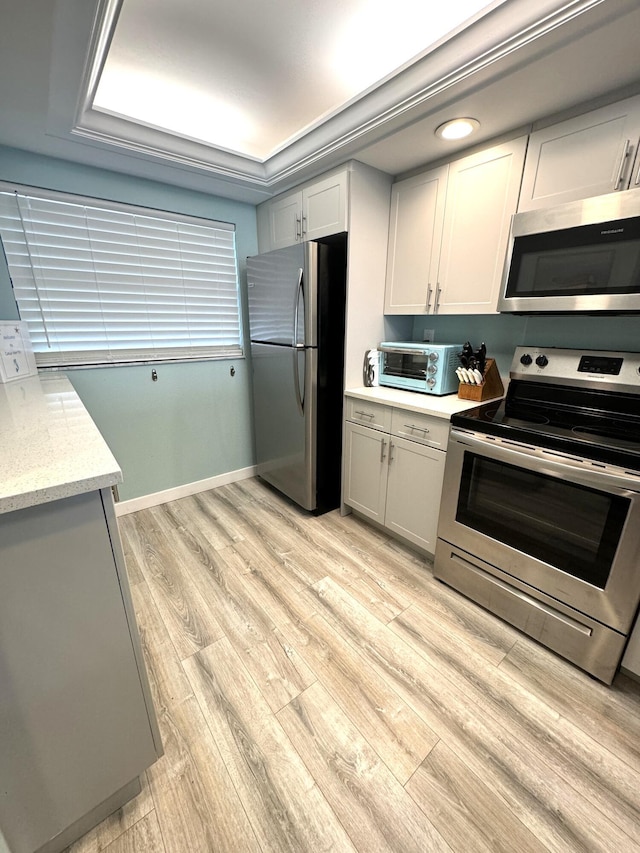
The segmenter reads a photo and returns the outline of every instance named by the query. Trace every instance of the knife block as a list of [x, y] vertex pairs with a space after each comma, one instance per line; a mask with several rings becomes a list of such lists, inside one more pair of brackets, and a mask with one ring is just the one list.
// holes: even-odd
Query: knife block
[[482, 385], [478, 385], [465, 383], [460, 383], [458, 391], [458, 398], [466, 400], [480, 402], [490, 399], [503, 396], [504, 392], [504, 388], [496, 363], [494, 359], [487, 359], [485, 367], [484, 380]]

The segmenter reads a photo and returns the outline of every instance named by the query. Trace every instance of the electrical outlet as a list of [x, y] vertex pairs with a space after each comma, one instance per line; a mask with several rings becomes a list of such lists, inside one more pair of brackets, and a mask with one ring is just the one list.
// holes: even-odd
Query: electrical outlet
[[423, 333], [423, 342], [434, 342], [435, 334], [435, 330], [431, 329], [425, 329]]

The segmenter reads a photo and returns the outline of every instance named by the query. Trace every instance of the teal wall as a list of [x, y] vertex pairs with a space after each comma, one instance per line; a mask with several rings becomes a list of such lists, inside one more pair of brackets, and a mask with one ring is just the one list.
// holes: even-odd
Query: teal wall
[[564, 315], [560, 316], [542, 315], [522, 316], [503, 315], [467, 315], [434, 317], [416, 316], [413, 321], [413, 340], [422, 341], [424, 329], [434, 329], [436, 343], [462, 343], [469, 340], [476, 349], [483, 341], [487, 346], [487, 354], [497, 360], [500, 371], [504, 376], [508, 375], [514, 348], [519, 345], [634, 351], [640, 351], [640, 316], [625, 315], [619, 316]]
[[[150, 365], [141, 365], [74, 370], [66, 372], [122, 468], [124, 481], [119, 490], [122, 501], [253, 465], [253, 444], [251, 432], [249, 371], [245, 358], [155, 365], [159, 381], [152, 382]], [[0, 180], [235, 223], [245, 326], [246, 320], [245, 257], [257, 252], [256, 210], [254, 206], [100, 169], [75, 164], [0, 146]], [[4, 257], [0, 257], [0, 319], [15, 319], [18, 314]], [[232, 365], [236, 376], [229, 376]]]

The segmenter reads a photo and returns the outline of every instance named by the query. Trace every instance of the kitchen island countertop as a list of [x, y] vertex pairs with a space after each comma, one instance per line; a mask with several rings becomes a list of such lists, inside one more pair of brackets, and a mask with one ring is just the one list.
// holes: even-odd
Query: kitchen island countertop
[[345, 390], [345, 396], [380, 403], [414, 412], [450, 419], [453, 414], [477, 407], [481, 403], [461, 399], [455, 394], [440, 396], [430, 395], [381, 386], [363, 387]]
[[114, 457], [67, 377], [60, 373], [40, 375], [0, 385], [0, 514], [121, 483], [122, 473]]

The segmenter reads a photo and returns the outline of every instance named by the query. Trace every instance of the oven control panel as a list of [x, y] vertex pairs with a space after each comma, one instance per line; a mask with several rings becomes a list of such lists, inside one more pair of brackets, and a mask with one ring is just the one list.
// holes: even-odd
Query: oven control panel
[[595, 373], [619, 376], [623, 362], [623, 358], [619, 357], [600, 356], [592, 355], [583, 355], [580, 359], [578, 367], [578, 372]]
[[594, 351], [548, 347], [521, 346], [516, 348], [511, 366], [510, 375], [511, 379], [525, 379], [529, 381], [552, 382], [557, 384], [578, 385], [590, 384], [610, 387], [628, 393], [640, 394], [640, 353], [633, 352]]

